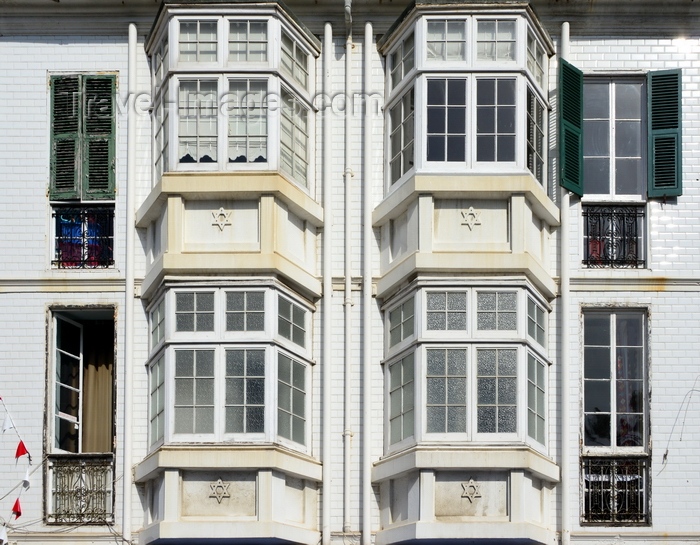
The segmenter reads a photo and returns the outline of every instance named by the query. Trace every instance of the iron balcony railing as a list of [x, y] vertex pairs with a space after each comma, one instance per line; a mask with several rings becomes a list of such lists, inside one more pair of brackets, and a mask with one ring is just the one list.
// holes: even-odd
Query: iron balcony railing
[[581, 459], [583, 486], [583, 501], [582, 522], [610, 525], [644, 525], [650, 522], [648, 506], [648, 457], [585, 457]]
[[53, 215], [55, 223], [55, 255], [51, 265], [58, 268], [104, 268], [113, 266], [114, 262], [113, 250], [114, 244], [114, 207], [61, 207], [54, 210]]
[[584, 206], [583, 211], [584, 244], [583, 265], [592, 268], [645, 268], [644, 222], [645, 210], [643, 206], [619, 206]]
[[114, 455], [110, 454], [61, 454], [48, 456], [48, 488], [46, 517], [48, 523], [65, 524], [109, 524], [114, 522]]

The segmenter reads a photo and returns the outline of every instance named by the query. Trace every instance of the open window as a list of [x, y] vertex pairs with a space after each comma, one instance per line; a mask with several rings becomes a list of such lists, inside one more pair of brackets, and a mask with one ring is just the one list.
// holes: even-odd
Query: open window
[[53, 313], [52, 320], [53, 368], [50, 382], [51, 431], [48, 467], [47, 507], [46, 522], [99, 524], [109, 523], [113, 520], [114, 412], [114, 328], [113, 309], [72, 309]]

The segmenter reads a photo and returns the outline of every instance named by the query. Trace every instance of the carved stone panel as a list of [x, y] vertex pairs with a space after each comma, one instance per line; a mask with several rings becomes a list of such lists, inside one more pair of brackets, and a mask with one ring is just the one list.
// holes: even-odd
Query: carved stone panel
[[229, 518], [234, 517], [256, 517], [256, 497], [257, 489], [255, 472], [208, 472], [182, 471], [181, 510], [183, 516], [204, 516], [208, 517], [217, 516]]
[[475, 517], [494, 518], [503, 518], [508, 516], [508, 476], [506, 472], [489, 472], [466, 471], [462, 472], [437, 472], [435, 476], [435, 518], [446, 520], [454, 518], [458, 519]]

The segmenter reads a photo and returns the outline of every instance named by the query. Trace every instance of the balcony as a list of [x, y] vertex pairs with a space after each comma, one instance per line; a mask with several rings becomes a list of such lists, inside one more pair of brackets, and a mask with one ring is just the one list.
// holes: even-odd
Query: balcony
[[50, 455], [48, 461], [48, 490], [46, 518], [48, 523], [59, 524], [111, 524], [114, 520], [114, 498], [113, 493], [114, 471], [113, 454], [80, 455], [68, 454], [66, 455]]
[[582, 523], [612, 525], [649, 524], [648, 497], [647, 493], [649, 460], [645, 457], [588, 457], [582, 459], [583, 488], [584, 490]]
[[645, 211], [643, 206], [585, 206], [583, 209], [584, 249], [583, 265], [589, 268], [645, 268], [644, 249], [644, 227]]
[[114, 223], [114, 207], [98, 207], [87, 206], [83, 207], [61, 207], [54, 209], [53, 216], [55, 223], [55, 254], [51, 265], [60, 269], [70, 268], [93, 269], [110, 267], [114, 265], [113, 253], [114, 241], [113, 227]]

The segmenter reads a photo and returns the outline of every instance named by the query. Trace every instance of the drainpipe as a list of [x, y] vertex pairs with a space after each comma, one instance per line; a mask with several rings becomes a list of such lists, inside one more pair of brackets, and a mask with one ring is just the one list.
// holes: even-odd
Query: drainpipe
[[362, 545], [370, 545], [371, 540], [370, 513], [371, 487], [371, 463], [370, 456], [371, 436], [370, 432], [371, 402], [371, 330], [372, 274], [371, 243], [372, 239], [371, 190], [372, 167], [371, 162], [372, 143], [371, 138], [371, 115], [369, 97], [371, 93], [371, 64], [372, 26], [370, 22], [366, 22], [363, 49], [364, 60], [363, 65], [363, 86], [365, 107], [363, 129], [363, 256], [362, 304], [363, 314], [363, 329], [362, 412], [363, 435], [362, 446], [362, 496], [361, 519]]
[[128, 32], [128, 77], [127, 162], [126, 207], [125, 286], [124, 362], [123, 366], [124, 374], [123, 386], [124, 398], [124, 432], [122, 436], [123, 463], [122, 474], [123, 491], [122, 538], [125, 543], [131, 543], [132, 473], [132, 439], [131, 435], [133, 378], [134, 299], [134, 254], [135, 224], [134, 191], [136, 172], [136, 140], [137, 132], [135, 106], [135, 99], [137, 91], [137, 27], [131, 23]]
[[[570, 340], [569, 329], [570, 305], [570, 272], [568, 251], [569, 229], [569, 217], [570, 195], [568, 190], [562, 188], [560, 219], [561, 217], [560, 238], [560, 314], [561, 342], [560, 368], [561, 378], [561, 419], [560, 423], [561, 459], [561, 493], [562, 497], [561, 506], [562, 513], [561, 528], [561, 545], [569, 545], [571, 529], [570, 512], [570, 458], [569, 454], [571, 442], [570, 433], [570, 368], [569, 345]], [[561, 33], [560, 58], [567, 59], [569, 55], [569, 23], [562, 23]], [[559, 102], [556, 107], [561, 108]]]
[[332, 56], [332, 28], [330, 23], [326, 23], [324, 28], [323, 51], [323, 95], [324, 99], [323, 122], [323, 139], [322, 150], [324, 227], [323, 254], [322, 258], [323, 276], [322, 328], [323, 334], [322, 360], [323, 364], [322, 371], [322, 464], [322, 545], [330, 545], [330, 490], [331, 486], [330, 457], [331, 367], [331, 332], [332, 292], [331, 253], [333, 246], [331, 238], [331, 171], [330, 143], [332, 134], [331, 121], [332, 111], [329, 98], [331, 94], [331, 77], [330, 60]]
[[351, 290], [351, 273], [351, 209], [350, 205], [351, 189], [350, 183], [353, 173], [350, 164], [351, 159], [350, 152], [351, 134], [350, 130], [351, 86], [351, 54], [353, 46], [352, 37], [352, 29], [351, 0], [345, 0], [346, 47], [345, 58], [345, 99], [344, 166], [344, 241], [345, 245], [344, 264], [344, 319], [344, 422], [343, 443], [344, 447], [343, 458], [343, 532], [347, 533], [351, 529], [349, 520], [350, 512], [350, 451], [352, 432], [349, 427], [349, 422], [351, 406], [350, 399], [351, 387], [350, 389], [351, 327], [352, 297]]

